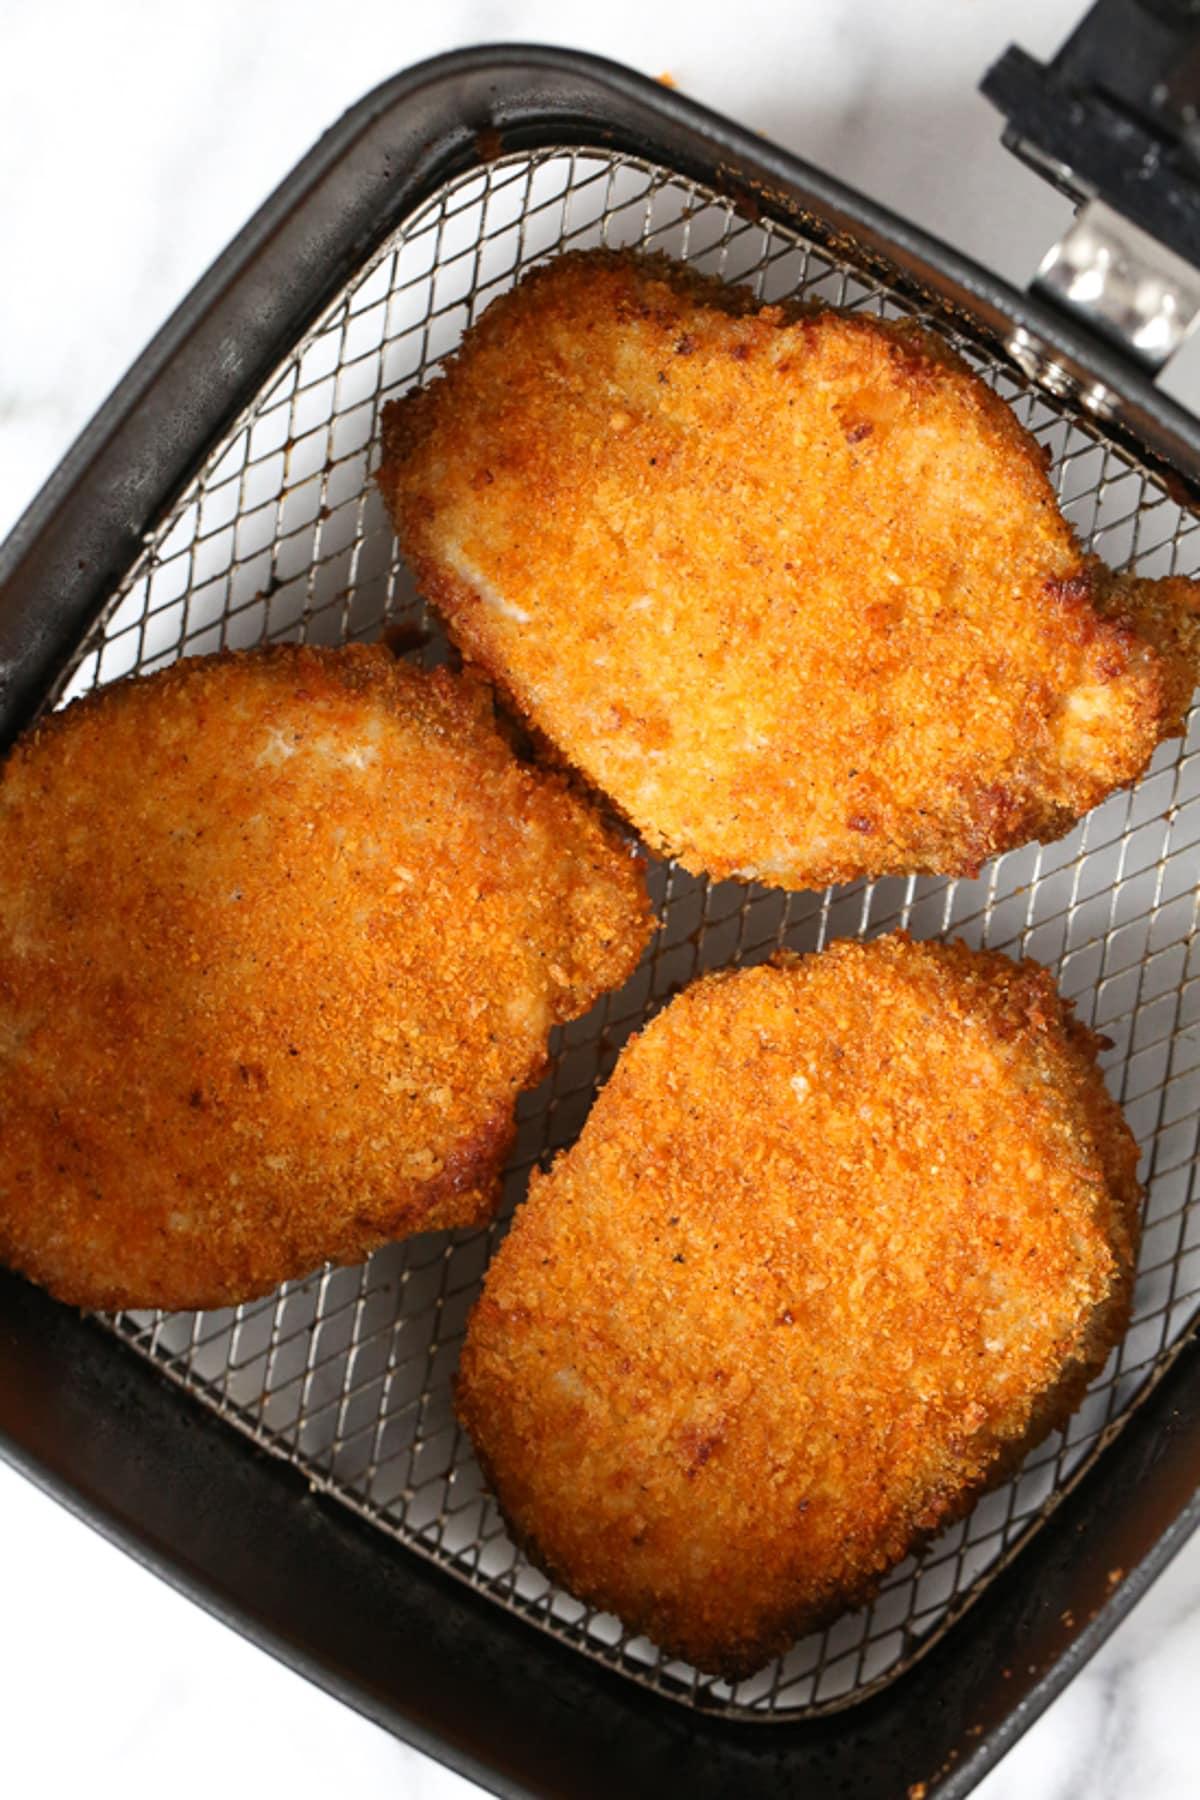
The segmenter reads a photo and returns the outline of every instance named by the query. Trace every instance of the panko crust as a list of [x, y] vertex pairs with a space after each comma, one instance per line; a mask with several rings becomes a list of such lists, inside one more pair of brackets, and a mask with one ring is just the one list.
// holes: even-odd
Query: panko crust
[[660, 259], [600, 251], [558, 257], [491, 305], [439, 379], [386, 408], [380, 485], [405, 555], [466, 656], [483, 666], [542, 735], [633, 821], [650, 846], [694, 870], [794, 887], [911, 871], [972, 875], [989, 856], [1033, 838], [1051, 838], [1144, 768], [1160, 738], [1180, 730], [1200, 658], [1178, 634], [1141, 630], [1140, 615], [1195, 607], [1196, 583], [1144, 584], [1140, 608], [1119, 605], [1119, 579], [1083, 553], [1057, 506], [1042, 453], [1005, 404], [935, 337], [909, 323], [770, 305]]
[[490, 1270], [469, 1324], [455, 1402], [514, 1534], [557, 1582], [701, 1669], [736, 1679], [873, 1593], [886, 1570], [968, 1508], [1073, 1410], [1127, 1323], [1140, 1219], [1137, 1148], [1095, 1065], [1099, 1039], [1074, 1020], [1045, 969], [954, 944], [918, 944], [902, 935], [700, 980], [627, 1046], [578, 1140], [532, 1188]]
[[520, 763], [494, 726], [490, 693], [478, 679], [417, 672], [380, 646], [332, 650], [287, 647], [184, 661], [156, 675], [110, 687], [48, 719], [17, 746], [0, 773], [0, 1257], [65, 1300], [90, 1307], [203, 1307], [242, 1301], [329, 1260], [352, 1263], [397, 1236], [479, 1222], [494, 1211], [518, 1093], [541, 1076], [549, 1031], [630, 975], [650, 930], [639, 863], [564, 778]]

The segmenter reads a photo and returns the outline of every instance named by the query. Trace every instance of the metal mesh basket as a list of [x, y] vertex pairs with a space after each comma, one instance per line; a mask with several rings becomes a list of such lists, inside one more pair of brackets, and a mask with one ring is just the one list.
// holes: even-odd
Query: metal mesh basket
[[[953, 1623], [1098, 1455], [1172, 1358], [1200, 1302], [1200, 1211], [1192, 1190], [1200, 1101], [1200, 950], [1193, 938], [1200, 856], [1200, 740], [1194, 713], [1187, 741], [1164, 744], [1136, 789], [1115, 795], [1058, 844], [1026, 847], [997, 859], [977, 880], [892, 879], [803, 894], [694, 879], [669, 863], [651, 866], [661, 926], [633, 980], [555, 1038], [550, 1076], [523, 1100], [502, 1219], [484, 1231], [418, 1238], [381, 1252], [361, 1269], [330, 1268], [255, 1304], [205, 1315], [124, 1313], [106, 1323], [190, 1394], [384, 1531], [586, 1654], [680, 1702], [763, 1723], [843, 1708], [895, 1678]], [[878, 1598], [735, 1687], [680, 1665], [552, 1586], [510, 1543], [451, 1410], [451, 1379], [468, 1312], [489, 1257], [534, 1162], [574, 1139], [626, 1036], [697, 972], [901, 925], [920, 937], [950, 934], [1047, 963], [1084, 1020], [1112, 1039], [1105, 1072], [1141, 1145], [1149, 1199], [1131, 1327], [1067, 1428], [1036, 1449], [1019, 1475], [887, 1580]], [[419, 633], [424, 662], [443, 659], [447, 645], [413, 591], [371, 480], [382, 400], [427, 377], [485, 305], [533, 263], [564, 248], [604, 242], [661, 249], [772, 299], [800, 296], [888, 315], [912, 311], [862, 268], [830, 258], [789, 227], [746, 219], [716, 192], [637, 157], [581, 149], [507, 155], [449, 184], [370, 260], [270, 379], [159, 527], [60, 684], [57, 702], [180, 656], [286, 638], [331, 644], [397, 627]], [[1047, 448], [1064, 508], [1084, 541], [1114, 565], [1151, 574], [1189, 571], [1197, 559], [1196, 521], [1134, 457], [1030, 384], [996, 348], [929, 313], [924, 321], [950, 338]]]

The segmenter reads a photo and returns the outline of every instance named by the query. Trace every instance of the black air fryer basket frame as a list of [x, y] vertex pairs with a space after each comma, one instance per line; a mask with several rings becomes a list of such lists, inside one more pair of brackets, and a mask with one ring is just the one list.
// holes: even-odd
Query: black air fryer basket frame
[[[948, 1797], [965, 1795], [1093, 1653], [1200, 1522], [1200, 1347], [1193, 1335], [1091, 1469], [949, 1633], [892, 1684], [843, 1713], [758, 1728], [673, 1705], [580, 1656], [378, 1534], [184, 1397], [110, 1334], [14, 1277], [0, 1273], [0, 1450], [45, 1490], [202, 1606], [382, 1725], [497, 1793], [563, 1795], [823, 1796], [891, 1800], [915, 1785]], [[775, 217], [886, 269], [888, 282], [1006, 345], [1014, 338], [1079, 393], [1105, 389], [1106, 424], [1190, 498], [1200, 492], [1200, 427], [1115, 349], [859, 195], [674, 92], [601, 59], [545, 48], [493, 47], [441, 56], [380, 86], [341, 119], [280, 187], [173, 316], [66, 457], [0, 551], [0, 747], [35, 717], [72, 652], [142, 548], [145, 534], [285, 354], [371, 252], [446, 181], [509, 150], [600, 146], [642, 156], [725, 192], [754, 217]]]

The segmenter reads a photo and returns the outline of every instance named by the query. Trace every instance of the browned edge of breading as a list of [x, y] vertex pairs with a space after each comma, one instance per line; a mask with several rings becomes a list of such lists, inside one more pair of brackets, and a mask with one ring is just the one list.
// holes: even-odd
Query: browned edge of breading
[[495, 299], [453, 352], [444, 358], [434, 378], [385, 403], [381, 417], [381, 459], [374, 476], [404, 548], [403, 524], [393, 511], [392, 490], [395, 473], [436, 429], [442, 385], [481, 334], [496, 335], [503, 332], [508, 313], [526, 304], [528, 296], [567, 267], [620, 268], [665, 284], [690, 304], [736, 317], [750, 317], [782, 329], [832, 316], [867, 335], [879, 338], [901, 348], [913, 376], [925, 370], [953, 377], [967, 386], [988, 422], [1041, 480], [1045, 479], [1048, 454], [1019, 423], [1011, 409], [946, 341], [912, 319], [889, 319], [849, 312], [817, 302], [791, 299], [763, 302], [745, 284], [733, 284], [676, 261], [663, 252], [599, 248], [567, 252], [535, 267], [513, 287]]
[[1088, 558], [1088, 571], [1095, 585], [1094, 603], [1105, 618], [1125, 623], [1158, 652], [1163, 673], [1165, 726], [1164, 738], [1184, 734], [1194, 693], [1200, 681], [1200, 582], [1192, 578], [1177, 576], [1144, 579], [1130, 573], [1114, 573], [1097, 558]]

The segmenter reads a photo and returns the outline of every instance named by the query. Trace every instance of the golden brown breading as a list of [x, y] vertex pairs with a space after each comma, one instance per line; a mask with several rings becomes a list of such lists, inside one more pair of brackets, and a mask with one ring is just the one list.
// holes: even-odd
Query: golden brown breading
[[[561, 257], [492, 304], [439, 381], [387, 409], [380, 484], [407, 557], [465, 653], [486, 668], [558, 751], [619, 806], [652, 845], [695, 870], [795, 887], [894, 872], [972, 873], [988, 856], [1035, 837], [1053, 837], [1144, 767], [1159, 740], [1179, 730], [1199, 664], [1172, 620], [1200, 617], [1196, 583], [1138, 584], [1140, 603], [1080, 548], [1059, 512], [1041, 452], [1000, 399], [936, 339], [913, 325], [768, 305], [668, 264], [604, 252]], [[1156, 611], [1159, 630], [1134, 628]]]
[[0, 774], [0, 1257], [74, 1304], [203, 1307], [250, 1298], [329, 1259], [352, 1262], [392, 1237], [479, 1221], [493, 1211], [518, 1092], [540, 1076], [551, 1025], [576, 1016], [631, 972], [649, 930], [644, 886], [634, 859], [563, 780], [521, 765], [496, 730], [483, 684], [401, 665], [382, 647], [329, 651], [286, 648], [183, 662], [152, 677], [111, 687], [49, 720], [21, 742]]
[[918, 944], [901, 935], [698, 981], [625, 1049], [578, 1142], [538, 1179], [488, 1272], [463, 1352], [456, 1403], [515, 1535], [556, 1580], [704, 1670], [739, 1676], [858, 1601], [923, 1538], [952, 1520], [1075, 1407], [1126, 1323], [1139, 1222], [1138, 1150], [1095, 1065], [1096, 1038], [1072, 1019], [1046, 970], [960, 945]]

